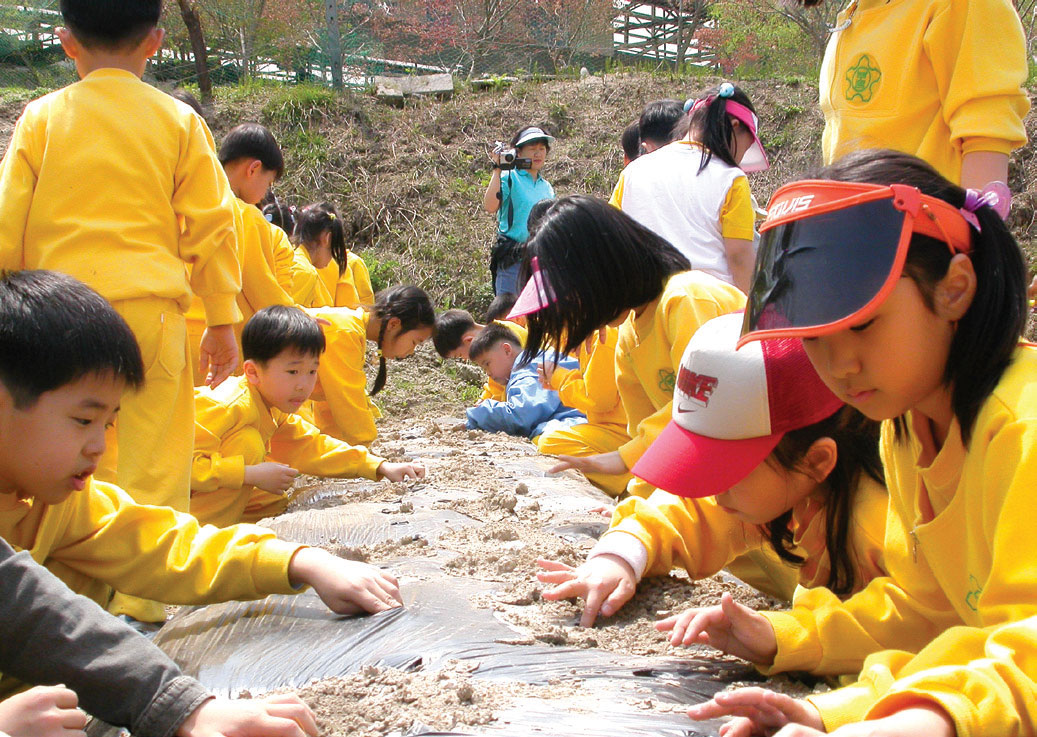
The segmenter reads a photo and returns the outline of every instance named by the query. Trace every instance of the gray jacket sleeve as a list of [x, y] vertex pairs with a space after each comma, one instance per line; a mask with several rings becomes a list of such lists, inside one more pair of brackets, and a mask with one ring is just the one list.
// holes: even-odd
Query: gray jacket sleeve
[[184, 675], [160, 649], [91, 601], [75, 594], [26, 552], [16, 553], [0, 538], [0, 659], [0, 672], [31, 684], [51, 685], [62, 683], [78, 694], [80, 706], [89, 713], [113, 725], [129, 728], [135, 737], [171, 737], [191, 713], [212, 694], [197, 681]]

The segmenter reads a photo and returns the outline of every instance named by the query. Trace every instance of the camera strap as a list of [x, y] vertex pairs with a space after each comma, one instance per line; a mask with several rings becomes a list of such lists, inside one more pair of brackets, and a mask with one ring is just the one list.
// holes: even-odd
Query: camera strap
[[[506, 231], [510, 231], [512, 227], [514, 218], [514, 208], [511, 189], [512, 189], [512, 184], [511, 180], [512, 172], [509, 170], [507, 180], [508, 184], [507, 207], [507, 226]], [[501, 184], [502, 190], [503, 192], [504, 178], [502, 173]]]

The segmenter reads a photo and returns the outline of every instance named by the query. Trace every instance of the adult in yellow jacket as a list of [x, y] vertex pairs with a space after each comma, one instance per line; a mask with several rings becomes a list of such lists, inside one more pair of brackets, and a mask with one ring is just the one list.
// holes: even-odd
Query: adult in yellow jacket
[[1011, 0], [911, 0], [889, 4], [883, 0], [853, 0], [840, 15], [826, 48], [820, 76], [820, 104], [826, 120], [822, 144], [825, 163], [830, 163], [852, 151], [865, 148], [891, 148], [915, 155], [933, 165], [946, 179], [979, 189], [991, 181], [1007, 182], [1008, 155], [1027, 141], [1023, 120], [1030, 106], [1024, 87], [1028, 74], [1025, 37], [1017, 12]]
[[[211, 136], [203, 120], [187, 106], [141, 81], [145, 64], [161, 43], [161, 31], [154, 28], [143, 39], [113, 38], [102, 44], [67, 28], [61, 35], [63, 45], [75, 61], [81, 81], [30, 103], [18, 122], [0, 169], [0, 269], [51, 269], [78, 277], [102, 294], [129, 323], [140, 344], [149, 373], [143, 390], [126, 398], [99, 476], [117, 483], [142, 502], [187, 509], [193, 429], [192, 375], [184, 315], [194, 293], [203, 305], [204, 339], [199, 340], [213, 384], [223, 380], [238, 364], [231, 326], [242, 318], [233, 300], [241, 285], [232, 212], [233, 195], [215, 156]], [[129, 612], [146, 619], [161, 615], [160, 608], [154, 606]]]
[[74, 590], [106, 605], [111, 589], [172, 603], [192, 604], [297, 592], [305, 585], [312, 585], [328, 605], [337, 612], [380, 611], [399, 602], [395, 581], [375, 569], [350, 565], [324, 552], [277, 540], [268, 529], [245, 525], [223, 529], [200, 525], [196, 518], [164, 506], [138, 505], [118, 487], [93, 480], [92, 474], [105, 449], [105, 427], [115, 416], [125, 389], [139, 388], [145, 376], [140, 352], [128, 326], [99, 295], [74, 279], [54, 272], [24, 271], [0, 276], [0, 324], [4, 324], [0, 366], [0, 535], [15, 548], [26, 550]]
[[[546, 361], [541, 367], [547, 388], [557, 391], [565, 405], [579, 410], [587, 416], [586, 423], [545, 433], [538, 439], [538, 450], [546, 455], [579, 457], [613, 452], [632, 440], [627, 433], [627, 417], [620, 400], [615, 377], [615, 354], [618, 332], [615, 328], [607, 327], [603, 338], [599, 335], [590, 339], [591, 347], [585, 342], [578, 350], [579, 369], [565, 369]], [[631, 478], [630, 474], [598, 474], [591, 472], [586, 476], [592, 483], [613, 496], [622, 494]]]

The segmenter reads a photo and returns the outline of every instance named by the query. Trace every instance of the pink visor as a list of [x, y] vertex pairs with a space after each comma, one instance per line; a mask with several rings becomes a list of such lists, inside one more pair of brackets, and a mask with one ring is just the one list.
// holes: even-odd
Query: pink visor
[[531, 263], [532, 275], [526, 283], [515, 304], [506, 319], [510, 320], [536, 312], [556, 302], [557, 298], [548, 284], [544, 275], [540, 269], [538, 257], [533, 257]]
[[758, 136], [758, 117], [748, 108], [741, 104], [728, 99], [726, 106], [726, 114], [742, 122], [752, 134], [754, 142], [743, 156], [739, 166], [745, 172], [755, 172], [769, 169], [769, 162]]

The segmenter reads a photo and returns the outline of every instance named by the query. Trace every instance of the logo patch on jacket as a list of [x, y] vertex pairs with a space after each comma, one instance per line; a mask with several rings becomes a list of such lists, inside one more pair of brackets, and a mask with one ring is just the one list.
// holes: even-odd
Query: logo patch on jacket
[[869, 102], [872, 98], [881, 79], [882, 74], [876, 61], [869, 54], [862, 54], [853, 66], [849, 67], [845, 75], [846, 84], [845, 99], [849, 101]]
[[675, 386], [675, 375], [673, 371], [668, 369], [660, 369], [658, 373], [658, 383], [660, 390], [668, 394], [672, 394]]

